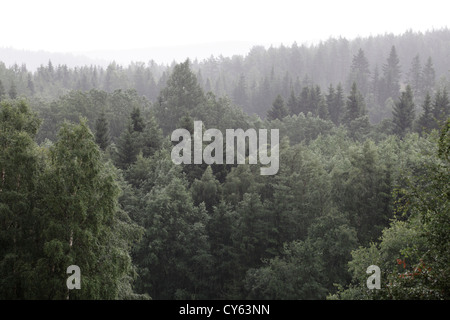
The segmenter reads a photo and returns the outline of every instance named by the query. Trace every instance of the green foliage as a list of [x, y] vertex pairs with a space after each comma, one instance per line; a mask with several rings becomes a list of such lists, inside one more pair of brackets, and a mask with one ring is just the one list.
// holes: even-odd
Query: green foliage
[[109, 125], [104, 112], [101, 112], [101, 113], [95, 124], [95, 142], [99, 145], [100, 149], [105, 150], [109, 146], [110, 142]]
[[402, 91], [399, 101], [395, 103], [395, 106], [393, 112], [393, 116], [394, 132], [400, 136], [400, 137], [404, 137], [406, 133], [412, 129], [413, 122], [415, 117], [414, 111], [415, 107], [413, 100], [413, 95], [411, 87], [407, 85], [406, 89], [403, 93]]
[[267, 116], [268, 120], [273, 120], [277, 119], [281, 120], [282, 119], [286, 116], [288, 115], [288, 111], [284, 103], [284, 99], [279, 94], [273, 103], [272, 108], [272, 109], [268, 111], [268, 115]]
[[191, 111], [206, 101], [202, 88], [199, 86], [195, 74], [191, 71], [189, 59], [184, 62], [175, 66], [167, 82], [167, 86], [161, 91], [155, 106], [155, 110], [156, 116], [165, 136], [176, 129], [177, 120], [184, 116], [190, 115]]

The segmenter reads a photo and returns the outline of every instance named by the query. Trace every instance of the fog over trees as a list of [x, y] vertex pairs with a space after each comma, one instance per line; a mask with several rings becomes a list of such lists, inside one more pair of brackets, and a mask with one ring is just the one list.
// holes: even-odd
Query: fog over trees
[[[450, 104], [450, 30], [442, 29], [422, 33], [409, 31], [399, 35], [387, 34], [355, 39], [331, 38], [314, 45], [292, 44], [275, 47], [253, 46], [246, 55], [220, 56], [161, 64], [151, 58], [122, 65], [112, 60], [106, 65], [47, 61], [33, 70], [23, 63], [0, 63], [0, 299], [220, 299], [449, 299], [450, 272], [449, 268]], [[202, 121], [204, 129], [279, 129], [279, 171], [274, 175], [260, 175], [260, 164], [175, 164], [171, 158], [173, 129], [184, 128], [194, 137], [194, 120]], [[68, 290], [66, 268], [71, 265], [80, 266], [82, 283], [81, 290]], [[367, 289], [367, 268], [373, 264], [381, 268], [381, 290]]]

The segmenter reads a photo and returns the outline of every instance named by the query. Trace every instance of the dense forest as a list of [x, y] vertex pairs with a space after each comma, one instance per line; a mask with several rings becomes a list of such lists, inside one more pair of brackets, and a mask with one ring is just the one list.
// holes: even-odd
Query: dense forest
[[[53, 65], [51, 61], [32, 72], [24, 64], [0, 65], [0, 299], [449, 299], [450, 163], [450, 29], [421, 33], [409, 32], [396, 36], [390, 34], [352, 40], [330, 39], [318, 44], [252, 48], [247, 56], [219, 57], [161, 65], [152, 60], [123, 66], [112, 61], [107, 67]], [[181, 127], [194, 134], [194, 120], [201, 120], [205, 128], [279, 129], [279, 171], [276, 175], [260, 176], [260, 164], [175, 164], [171, 158], [171, 131]], [[67, 266], [80, 266], [82, 283], [80, 291], [66, 288]], [[368, 290], [366, 269], [373, 264], [381, 268], [381, 290]]]

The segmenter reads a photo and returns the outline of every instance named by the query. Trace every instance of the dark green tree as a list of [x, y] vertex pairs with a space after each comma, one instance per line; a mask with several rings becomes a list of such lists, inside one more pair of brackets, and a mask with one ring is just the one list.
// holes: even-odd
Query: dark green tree
[[0, 299], [33, 299], [37, 297], [33, 292], [35, 271], [34, 264], [39, 252], [39, 246], [36, 242], [36, 234], [39, 230], [40, 221], [34, 213], [36, 200], [36, 186], [39, 180], [39, 163], [34, 138], [39, 127], [39, 120], [24, 101], [2, 101], [0, 105], [0, 248]]
[[134, 107], [130, 115], [131, 121], [133, 127], [133, 131], [136, 132], [143, 132], [143, 131], [145, 127], [144, 120], [141, 115], [141, 111], [139, 107]]
[[299, 109], [298, 100], [293, 90], [292, 89], [287, 103], [287, 107], [290, 115], [298, 115], [299, 111], [300, 113]]
[[342, 122], [347, 125], [352, 121], [364, 115], [365, 113], [365, 107], [364, 100], [362, 96], [357, 87], [355, 81], [352, 85], [351, 90], [346, 102], [346, 107]]
[[155, 114], [160, 126], [165, 136], [173, 130], [177, 128], [174, 126], [178, 123], [179, 119], [185, 116], [190, 115], [193, 110], [201, 104], [205, 102], [205, 97], [203, 91], [197, 81], [196, 75], [191, 71], [189, 59], [183, 63], [177, 64], [174, 68], [168, 80], [165, 88], [161, 91], [155, 106]]
[[432, 111], [433, 111], [433, 115], [438, 125], [442, 125], [450, 114], [450, 102], [447, 89], [444, 87], [441, 91], [439, 88], [436, 92], [435, 97], [433, 102], [433, 106]]
[[[117, 245], [122, 241], [129, 242], [130, 233], [127, 239], [122, 239], [118, 229], [118, 210], [117, 201], [120, 189], [115, 181], [114, 175], [104, 162], [93, 135], [84, 121], [77, 125], [65, 123], [60, 130], [57, 142], [49, 149], [48, 164], [39, 182], [38, 191], [39, 200], [37, 204], [38, 208], [36, 212], [42, 219], [41, 230], [42, 254], [36, 264], [35, 288], [39, 293], [38, 297], [48, 299], [117, 299], [120, 280], [131, 271], [131, 259], [126, 248]], [[80, 290], [70, 290], [64, 285], [67, 277], [66, 270], [69, 265], [80, 266], [82, 281]]]
[[134, 163], [139, 152], [138, 143], [138, 133], [133, 130], [133, 125], [130, 119], [128, 126], [122, 133], [119, 138], [117, 142], [117, 152], [115, 160], [115, 165], [119, 168], [123, 169], [127, 169], [130, 165]]
[[110, 140], [109, 124], [104, 111], [103, 109], [96, 121], [95, 128], [95, 142], [99, 145], [100, 149], [104, 151], [108, 147], [110, 143], [111, 138]]
[[422, 113], [417, 121], [417, 127], [419, 132], [429, 132], [434, 128], [436, 123], [433, 116], [432, 109], [432, 103], [430, 94], [427, 91], [422, 107], [423, 111]]
[[396, 102], [393, 111], [393, 116], [394, 132], [401, 137], [404, 137], [412, 128], [415, 116], [415, 111], [414, 113], [415, 106], [413, 100], [413, 95], [412, 90], [410, 85], [407, 85], [406, 90], [401, 93], [401, 96], [398, 102]]
[[277, 95], [277, 96], [272, 105], [272, 107], [268, 112], [267, 116], [268, 120], [273, 120], [277, 119], [281, 120], [288, 115], [288, 111], [285, 105], [284, 100], [281, 96], [282, 95]]

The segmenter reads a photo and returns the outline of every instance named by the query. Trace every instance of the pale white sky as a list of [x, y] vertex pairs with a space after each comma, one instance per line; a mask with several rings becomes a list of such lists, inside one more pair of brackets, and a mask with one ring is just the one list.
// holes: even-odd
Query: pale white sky
[[447, 26], [449, 19], [448, 0], [411, 1], [393, 0], [360, 1], [354, 0], [323, 0], [301, 1], [278, 0], [274, 1], [254, 0], [172, 0], [158, 1], [128, 0], [124, 1], [108, 0], [7, 0], [1, 2], [2, 16], [0, 20], [0, 47], [11, 47], [19, 49], [42, 50], [54, 52], [79, 52], [101, 50], [116, 50], [238, 41], [276, 46], [280, 44], [290, 45], [295, 41], [300, 44], [318, 40], [325, 40], [332, 36], [342, 36], [350, 39], [359, 36], [375, 35], [390, 32], [397, 34], [402, 33], [409, 29], [416, 31], [424, 31]]

